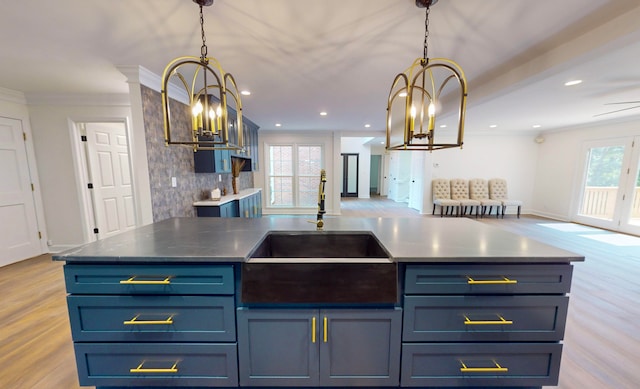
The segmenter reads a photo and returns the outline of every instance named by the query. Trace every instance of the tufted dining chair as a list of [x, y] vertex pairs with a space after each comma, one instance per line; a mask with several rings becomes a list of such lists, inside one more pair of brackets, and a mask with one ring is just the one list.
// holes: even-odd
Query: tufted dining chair
[[[480, 201], [482, 211], [481, 214], [483, 216], [487, 214], [491, 215], [492, 209], [494, 207], [496, 207], [496, 218], [500, 217], [499, 216], [502, 205], [502, 201], [498, 200], [490, 199], [488, 186], [488, 182], [484, 179], [477, 178], [469, 180], [469, 197], [474, 200]], [[488, 206], [488, 212], [486, 211]]]
[[457, 217], [459, 213], [460, 201], [452, 200], [450, 196], [450, 184], [448, 179], [432, 179], [432, 192], [433, 206], [432, 215], [435, 215], [436, 206], [440, 206], [440, 216], [443, 217], [445, 213], [448, 214], [452, 214], [454, 208], [456, 212]]
[[507, 181], [504, 179], [498, 178], [494, 178], [489, 180], [489, 198], [496, 200], [501, 201], [502, 205], [502, 218], [504, 218], [505, 211], [507, 206], [517, 206], [517, 217], [520, 218], [521, 211], [522, 201], [518, 200], [512, 200], [508, 198]]
[[471, 207], [470, 214], [471, 215], [475, 206], [476, 211], [475, 215], [477, 219], [479, 213], [479, 209], [481, 204], [479, 201], [470, 199], [469, 196], [469, 188], [468, 181], [464, 179], [451, 179], [450, 182], [451, 199], [455, 200], [460, 202], [460, 215], [465, 215], [468, 207]]

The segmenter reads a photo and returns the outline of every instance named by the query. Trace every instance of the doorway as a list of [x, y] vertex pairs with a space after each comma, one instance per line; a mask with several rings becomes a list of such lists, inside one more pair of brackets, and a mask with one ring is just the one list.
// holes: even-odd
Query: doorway
[[370, 196], [379, 196], [381, 193], [381, 175], [382, 155], [371, 155], [370, 174]]
[[359, 154], [347, 153], [342, 153], [342, 184], [341, 197], [358, 197], [358, 186], [359, 182], [358, 178], [359, 172]]
[[131, 168], [131, 160], [128, 131], [125, 122], [82, 122], [74, 125], [77, 133], [74, 138], [79, 140], [76, 157], [80, 176], [78, 180], [84, 204], [83, 208], [85, 229], [85, 240], [90, 241], [99, 240], [134, 228], [137, 224], [136, 219], [136, 202], [134, 196]]
[[583, 148], [583, 171], [579, 206], [576, 213], [575, 220], [582, 223], [608, 229], [640, 235], [640, 137], [626, 137], [607, 140], [601, 140], [586, 143]]

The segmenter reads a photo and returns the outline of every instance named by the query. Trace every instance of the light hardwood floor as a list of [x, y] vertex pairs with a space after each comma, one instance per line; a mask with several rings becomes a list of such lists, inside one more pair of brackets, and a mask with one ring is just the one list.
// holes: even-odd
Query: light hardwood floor
[[[584, 255], [587, 261], [575, 264], [561, 369], [559, 388], [581, 389], [602, 388], [628, 389], [640, 387], [640, 325], [640, 246], [618, 246], [590, 239], [584, 235], [604, 235], [613, 233], [595, 229], [573, 232], [550, 228], [544, 224], [562, 228], [574, 225], [528, 216], [517, 219], [509, 214], [505, 219], [485, 218], [477, 221], [524, 235]], [[0, 294], [2, 298], [0, 309], [0, 389], [79, 389], [67, 313], [63, 275], [61, 263], [52, 261], [50, 255], [44, 255], [0, 268]], [[385, 199], [359, 200], [350, 199], [342, 202], [342, 215], [353, 217], [432, 217]]]

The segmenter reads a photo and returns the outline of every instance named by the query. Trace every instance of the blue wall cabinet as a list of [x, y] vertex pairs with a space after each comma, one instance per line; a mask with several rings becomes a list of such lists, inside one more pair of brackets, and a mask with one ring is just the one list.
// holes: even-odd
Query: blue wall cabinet
[[231, 155], [230, 150], [200, 150], [194, 153], [194, 171], [197, 173], [231, 173]]
[[238, 338], [240, 386], [269, 386], [280, 387], [327, 386], [399, 386], [401, 322], [401, 309], [332, 309], [328, 310], [296, 309], [268, 309], [240, 308], [237, 313], [239, 340]]

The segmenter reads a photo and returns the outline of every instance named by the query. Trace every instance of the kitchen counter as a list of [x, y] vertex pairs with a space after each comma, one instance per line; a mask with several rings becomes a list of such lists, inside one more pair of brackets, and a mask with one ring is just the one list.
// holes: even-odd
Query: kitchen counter
[[[137, 228], [131, 231], [54, 255], [52, 259], [70, 262], [160, 262], [245, 262], [254, 248], [269, 231], [315, 231], [315, 225], [309, 222], [313, 217], [267, 217], [255, 219], [231, 218], [174, 218]], [[458, 263], [481, 262], [563, 263], [585, 260], [582, 256], [466, 218], [412, 218], [404, 219], [325, 217], [325, 231], [371, 231], [390, 254], [394, 262], [445, 262]]]
[[[64, 268], [71, 328], [80, 385], [103, 389], [131, 387], [259, 387], [266, 388], [301, 387], [513, 387], [540, 388], [558, 383], [573, 264], [584, 257], [466, 218], [418, 218], [404, 219], [325, 217], [325, 231], [318, 231], [307, 217], [223, 218], [172, 218], [52, 256], [56, 260], [66, 261]], [[290, 252], [321, 256], [326, 247], [338, 248], [331, 253], [359, 253], [359, 257], [327, 261], [253, 261], [252, 254], [285, 258]], [[347, 236], [367, 236], [369, 244], [364, 254], [349, 243]], [[306, 233], [301, 239], [290, 233], [275, 239], [277, 231]], [[367, 232], [363, 234], [344, 234], [340, 232]]]
[[253, 195], [261, 191], [261, 188], [250, 188], [246, 189], [240, 190], [238, 194], [234, 194], [222, 196], [219, 200], [215, 200], [209, 199], [205, 200], [201, 200], [193, 203], [193, 205], [197, 207], [202, 206], [220, 206], [233, 201], [242, 199]]

